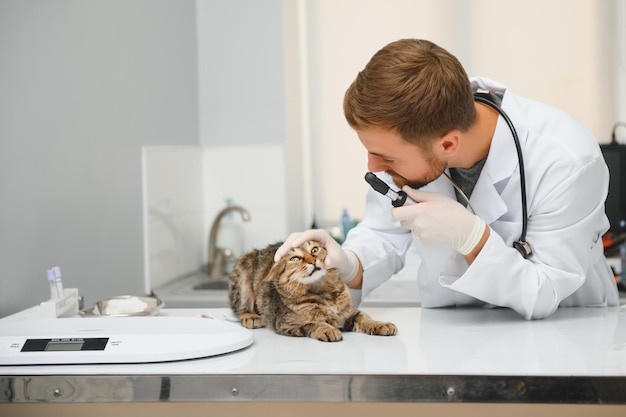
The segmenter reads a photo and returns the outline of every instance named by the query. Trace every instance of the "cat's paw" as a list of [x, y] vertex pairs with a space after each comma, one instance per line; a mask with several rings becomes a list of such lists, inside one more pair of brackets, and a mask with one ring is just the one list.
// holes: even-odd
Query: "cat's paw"
[[374, 320], [369, 316], [367, 314], [357, 310], [346, 322], [344, 325], [344, 329], [371, 335], [392, 336], [397, 334], [398, 330], [394, 324], [389, 322], [383, 322]]
[[368, 326], [367, 325], [363, 332], [372, 335], [392, 336], [397, 334], [397, 328], [394, 324], [389, 322], [385, 323], [381, 322], [375, 322]]
[[373, 320], [365, 315], [361, 315], [357, 320], [352, 330], [362, 333], [370, 335], [391, 336], [396, 335], [398, 331], [397, 327], [393, 323], [387, 322], [382, 322]]
[[260, 316], [256, 314], [252, 313], [241, 313], [239, 316], [240, 321], [243, 326], [249, 329], [255, 329], [263, 327]]
[[341, 331], [327, 323], [321, 323], [312, 327], [309, 334], [311, 338], [326, 342], [334, 342], [341, 341], [343, 338]]

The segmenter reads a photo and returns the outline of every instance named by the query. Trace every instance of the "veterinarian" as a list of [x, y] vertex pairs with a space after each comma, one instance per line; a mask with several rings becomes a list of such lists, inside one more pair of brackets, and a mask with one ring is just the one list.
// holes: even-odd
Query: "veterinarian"
[[393, 42], [377, 52], [348, 89], [344, 99], [344, 115], [368, 153], [368, 168], [396, 190], [402, 189], [416, 203], [393, 208], [388, 197], [369, 189], [363, 221], [349, 233], [341, 247], [324, 230], [312, 230], [291, 234], [275, 255], [276, 260], [305, 240], [319, 240], [327, 246], [326, 268], [337, 268], [350, 287], [360, 289], [363, 298], [401, 269], [410, 243], [414, 243], [422, 261], [417, 276], [422, 307], [473, 306], [497, 306], [511, 308], [528, 320], [549, 317], [559, 306], [612, 306], [620, 303], [614, 276], [603, 254], [602, 235], [610, 228], [604, 207], [610, 177], [597, 141], [585, 127], [561, 110], [515, 95], [505, 86], [484, 78], [469, 78], [458, 60], [445, 50], [426, 40], [407, 39]]

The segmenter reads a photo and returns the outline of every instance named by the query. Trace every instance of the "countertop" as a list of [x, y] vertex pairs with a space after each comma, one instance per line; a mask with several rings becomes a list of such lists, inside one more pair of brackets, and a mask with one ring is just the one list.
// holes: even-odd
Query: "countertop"
[[[92, 365], [0, 366], [0, 402], [22, 402], [229, 401], [392, 401], [399, 402], [434, 401], [626, 404], [626, 306], [610, 308], [562, 308], [546, 320], [526, 321], [509, 309], [477, 309], [362, 308], [375, 319], [394, 322], [400, 330], [393, 338], [345, 332], [342, 342], [326, 343], [311, 339], [280, 336], [267, 329], [254, 329], [254, 343], [243, 350], [210, 358], [155, 364]], [[208, 315], [222, 320], [233, 316], [229, 309], [163, 309], [159, 315], [183, 316]]]

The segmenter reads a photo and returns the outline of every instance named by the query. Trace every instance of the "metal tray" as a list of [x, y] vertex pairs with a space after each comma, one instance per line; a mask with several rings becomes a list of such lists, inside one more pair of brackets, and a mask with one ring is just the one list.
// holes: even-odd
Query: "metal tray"
[[148, 316], [155, 315], [164, 305], [163, 301], [156, 297], [141, 297], [137, 296], [123, 295], [101, 300], [95, 303], [93, 307], [79, 311], [82, 316], [130, 317], [135, 316]]

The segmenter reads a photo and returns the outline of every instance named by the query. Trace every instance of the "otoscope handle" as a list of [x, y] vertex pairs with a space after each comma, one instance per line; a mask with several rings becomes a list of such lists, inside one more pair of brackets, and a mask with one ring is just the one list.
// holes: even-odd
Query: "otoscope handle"
[[408, 199], [407, 193], [401, 190], [397, 192], [398, 197], [396, 199], [392, 200], [392, 206], [396, 207], [400, 207], [404, 205], [407, 201], [408, 200], [408, 204], [412, 204], [413, 202], [412, 200]]

